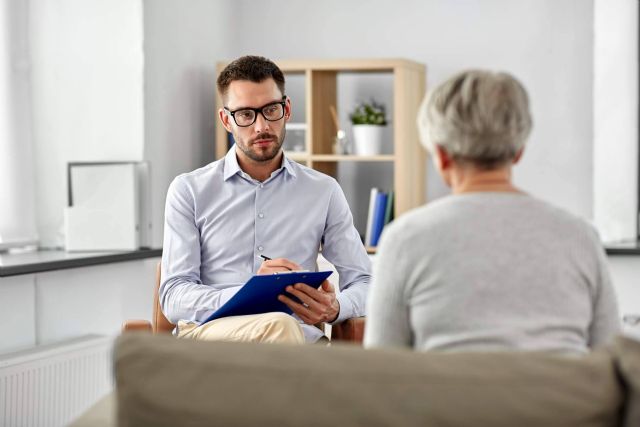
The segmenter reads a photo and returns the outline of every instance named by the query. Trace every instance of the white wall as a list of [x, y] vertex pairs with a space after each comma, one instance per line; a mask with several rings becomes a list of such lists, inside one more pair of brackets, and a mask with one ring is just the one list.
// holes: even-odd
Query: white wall
[[155, 271], [159, 258], [148, 259], [30, 274], [7, 277], [0, 277], [0, 312], [7, 327], [0, 328], [0, 354], [38, 345], [58, 342], [88, 334], [98, 334], [112, 336], [120, 334], [122, 322], [129, 319], [151, 319], [153, 290], [155, 285]]
[[122, 322], [129, 319], [143, 319], [150, 320], [152, 315], [152, 299], [155, 282], [156, 268], [159, 258], [151, 258], [142, 260], [54, 271], [36, 274], [35, 321], [36, 343], [41, 344], [53, 343], [88, 334], [98, 334], [114, 336], [120, 334]]
[[637, 235], [638, 181], [638, 0], [619, 0], [614, 2], [605, 0], [595, 0], [594, 7], [594, 123], [594, 219], [604, 241], [635, 240]]
[[[240, 1], [238, 11], [242, 17], [235, 29], [236, 44], [232, 56], [256, 52], [272, 58], [406, 57], [427, 64], [427, 87], [433, 87], [456, 71], [470, 67], [508, 70], [521, 79], [530, 93], [534, 127], [523, 161], [514, 170], [516, 184], [536, 196], [590, 219], [596, 218], [606, 235], [635, 232], [635, 213], [637, 198], [637, 16], [637, 0], [596, 0], [594, 17], [594, 1], [576, 0], [495, 0], [471, 1], [369, 0], [306, 2], [290, 0]], [[640, 257], [609, 257], [622, 313], [640, 313]], [[429, 200], [447, 193], [429, 163], [427, 192]], [[599, 103], [594, 105], [594, 66], [595, 70], [595, 92]], [[341, 111], [341, 119], [346, 122], [347, 112]], [[594, 58], [594, 30], [596, 43]]]
[[[533, 194], [588, 218], [592, 218], [592, 162], [593, 2], [583, 0], [493, 0], [473, 1], [375, 0], [304, 2], [292, 0], [236, 1], [239, 17], [234, 28], [229, 28], [235, 35], [234, 56], [256, 52], [272, 58], [406, 57], [426, 64], [428, 88], [438, 84], [451, 74], [465, 68], [474, 67], [507, 70], [520, 78], [530, 92], [534, 119], [534, 129], [522, 163], [515, 170], [516, 183]], [[430, 172], [427, 197], [431, 199], [446, 193], [439, 180]]]
[[[638, 203], [638, 70], [638, 0], [619, 0], [615, 2], [604, 0], [595, 0], [594, 9], [594, 122], [594, 220], [604, 241], [611, 241], [636, 238], [637, 232], [636, 222]], [[609, 256], [609, 263], [614, 284], [617, 291], [621, 314], [640, 314], [640, 256]]]
[[183, 2], [172, 0], [145, 0], [144, 5], [144, 47], [145, 63], [144, 78], [145, 134], [144, 157], [151, 162], [153, 247], [161, 247], [164, 215], [164, 203], [168, 185], [175, 176], [204, 165], [215, 159], [215, 124], [217, 117], [215, 110], [215, 97], [216, 61], [227, 58], [231, 39], [228, 34], [233, 28], [229, 15], [234, 3], [205, 0], [191, 0], [187, 7]]
[[32, 0], [30, 10], [30, 46], [32, 61], [32, 78], [33, 132], [35, 152], [37, 215], [38, 229], [42, 246], [63, 246], [63, 209], [67, 202], [66, 189], [66, 163], [74, 161], [143, 160], [143, 91], [142, 0], [60, 0], [54, 1]]
[[[619, 307], [621, 315], [640, 315], [640, 257], [636, 256], [609, 256], [609, 265], [613, 283], [616, 290]], [[640, 333], [640, 326], [635, 326], [636, 333]]]
[[34, 136], [36, 149], [38, 224], [42, 246], [59, 247], [63, 245], [63, 209], [66, 204], [66, 163], [72, 161], [146, 160], [151, 162], [152, 247], [161, 247], [165, 193], [170, 182], [177, 174], [191, 170], [214, 160], [215, 82], [215, 62], [227, 55], [230, 2], [191, 0], [188, 7], [176, 0], [90, 0], [62, 0], [55, 2], [34, 0], [31, 10], [31, 46], [33, 61]]
[[28, 41], [28, 18], [29, 2], [22, 0], [6, 0], [0, 3], [0, 199], [3, 204], [0, 210], [0, 246], [19, 246], [36, 243], [37, 237], [35, 215], [35, 195], [34, 170], [31, 131], [31, 122]]
[[[612, 214], [627, 217], [635, 180], [626, 186], [626, 174], [613, 187], [606, 177], [622, 163], [637, 159], [637, 136], [633, 109], [636, 104], [635, 71], [622, 72], [628, 86], [614, 86], [616, 98], [601, 108], [599, 87], [593, 81], [619, 80], [602, 78], [604, 71], [635, 70], [637, 58], [628, 57], [619, 66], [599, 67], [619, 62], [597, 56], [612, 50], [603, 46], [637, 31], [635, 0], [613, 2], [618, 9], [601, 0], [533, 0], [440, 1], [330, 0], [315, 3], [290, 0], [191, 1], [188, 8], [176, 0], [116, 1], [59, 0], [55, 3], [33, 0], [30, 9], [34, 119], [33, 129], [36, 148], [38, 223], [44, 245], [61, 245], [62, 209], [66, 203], [65, 164], [71, 160], [151, 160], [154, 247], [161, 244], [164, 197], [171, 178], [213, 160], [215, 62], [247, 54], [259, 54], [274, 58], [406, 57], [427, 64], [429, 88], [462, 68], [477, 67], [508, 70], [520, 78], [530, 91], [535, 127], [522, 164], [514, 171], [517, 184], [535, 195], [591, 219]], [[429, 167], [428, 198], [439, 197], [447, 191]], [[367, 85], [342, 91], [341, 98], [347, 104], [362, 94]], [[599, 161], [612, 141], [622, 144], [606, 164]], [[614, 209], [603, 195], [607, 194], [621, 194]], [[624, 104], [626, 109], [602, 115], [601, 110]], [[618, 56], [635, 47], [625, 44], [616, 50]], [[626, 120], [620, 134], [620, 119]], [[344, 121], [348, 111], [340, 111]]]
[[[41, 238], [46, 246], [61, 246], [62, 209], [66, 203], [65, 164], [71, 160], [149, 160], [151, 164], [153, 246], [161, 245], [164, 197], [173, 176], [213, 161], [215, 74], [215, 61], [255, 52], [272, 58], [325, 57], [406, 57], [428, 64], [428, 86], [433, 86], [461, 68], [478, 67], [509, 70], [522, 79], [531, 94], [535, 126], [526, 155], [515, 173], [516, 182], [527, 191], [589, 218], [593, 217], [592, 115], [593, 51], [593, 2], [581, 0], [545, 1], [535, 0], [435, 1], [403, 0], [393, 3], [382, 0], [327, 1], [315, 3], [287, 0], [191, 1], [188, 8], [173, 0], [123, 1], [114, 2], [67, 0], [54, 3], [35, 0], [31, 9], [34, 92], [34, 135], [36, 146], [38, 221]], [[428, 199], [433, 199], [448, 192], [428, 164]], [[369, 182], [366, 172], [345, 171], [346, 175]], [[366, 204], [366, 193], [352, 186], [350, 194], [364, 194], [360, 204]], [[357, 88], [347, 95], [354, 103], [361, 92]], [[347, 110], [339, 112], [346, 123]]]
[[9, 352], [17, 349], [26, 348], [36, 345], [35, 310], [35, 276], [31, 274], [17, 276], [0, 278], [0, 313], [3, 313], [3, 322], [7, 325], [13, 325], [9, 327], [0, 328], [0, 354]]

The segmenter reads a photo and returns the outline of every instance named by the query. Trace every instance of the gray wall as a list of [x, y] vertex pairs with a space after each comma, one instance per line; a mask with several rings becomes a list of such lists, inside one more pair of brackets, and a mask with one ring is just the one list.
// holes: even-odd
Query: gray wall
[[[516, 184], [532, 194], [589, 219], [598, 213], [598, 227], [609, 237], [633, 235], [637, 202], [637, 44], [637, 2], [633, 0], [596, 0], [598, 16], [594, 16], [594, 2], [582, 0], [490, 0], [476, 1], [462, 0], [440, 1], [400, 0], [393, 2], [378, 0], [303, 2], [292, 0], [235, 1], [242, 18], [234, 30], [235, 40], [234, 56], [256, 52], [274, 58], [406, 57], [427, 64], [427, 87], [432, 87], [453, 73], [468, 67], [508, 70], [520, 78], [530, 93], [535, 126], [522, 161], [514, 170]], [[610, 266], [622, 313], [640, 313], [640, 257], [610, 257]], [[448, 193], [428, 163], [427, 199]], [[356, 190], [358, 183], [347, 182], [345, 190], [365, 195], [369, 181], [356, 173], [350, 173], [363, 182], [364, 189]], [[359, 88], [351, 86], [349, 94], [340, 94], [341, 103], [348, 106], [356, 100]], [[598, 104], [594, 104], [594, 84], [600, 95]], [[361, 216], [362, 206], [355, 206], [356, 217]], [[598, 32], [598, 45], [594, 46], [594, 31]], [[594, 162], [599, 171], [594, 183]], [[346, 112], [341, 110], [341, 120], [346, 121]], [[599, 75], [594, 79], [594, 62]], [[620, 43], [626, 36], [632, 43]], [[598, 137], [594, 146], [594, 126]]]
[[[214, 105], [215, 62], [251, 53], [279, 58], [404, 57], [427, 64], [429, 88], [461, 69], [475, 67], [507, 70], [519, 77], [530, 91], [535, 124], [529, 145], [521, 164], [515, 170], [516, 183], [531, 193], [588, 218], [607, 217], [607, 196], [625, 184], [611, 182], [609, 171], [620, 166], [618, 159], [638, 156], [619, 148], [619, 141], [637, 150], [637, 129], [609, 136], [606, 127], [599, 127], [594, 148], [594, 121], [615, 127], [617, 113], [609, 114], [610, 121], [603, 123], [601, 113], [610, 110], [594, 102], [594, 65], [609, 63], [594, 56], [594, 17], [594, 2], [582, 0], [427, 0], [365, 0], [309, 2], [290, 0], [191, 0], [188, 5], [176, 0], [150, 0], [103, 2], [80, 0], [60, 0], [54, 3], [33, 1], [29, 9], [32, 65], [33, 136], [36, 161], [36, 202], [38, 229], [45, 245], [61, 245], [62, 210], [65, 204], [64, 164], [71, 160], [149, 160], [152, 164], [153, 246], [161, 245], [164, 198], [172, 177], [210, 162], [214, 156], [214, 127], [218, 125]], [[372, 174], [384, 182], [390, 171], [341, 168], [346, 193], [356, 200], [356, 220], [361, 223]], [[347, 75], [340, 86], [341, 119], [346, 122], [347, 108], [370, 92], [381, 98], [390, 95], [384, 85]], [[429, 165], [427, 195], [430, 200], [448, 193]], [[621, 32], [617, 20], [596, 19], [595, 31]], [[634, 258], [617, 264], [626, 272], [640, 270], [640, 262]], [[636, 289], [630, 282], [633, 275], [613, 272], [624, 282], [620, 289]], [[620, 0], [630, 17], [638, 6], [633, 0]], [[626, 62], [609, 61], [620, 69], [636, 63], [637, 57], [628, 57]], [[595, 9], [607, 14], [606, 0], [597, 0]], [[602, 162], [602, 154], [616, 150], [616, 155]], [[619, 199], [626, 210], [632, 204], [626, 196]], [[637, 23], [624, 26], [625, 31], [637, 32]], [[633, 116], [629, 104], [622, 115]], [[615, 96], [628, 97], [623, 90]], [[594, 182], [594, 161], [598, 169]]]
[[[515, 171], [516, 182], [527, 191], [591, 219], [592, 215], [592, 166], [593, 2], [581, 0], [546, 1], [534, 0], [434, 1], [401, 0], [394, 2], [371, 0], [308, 2], [285, 0], [190, 1], [188, 7], [176, 0], [148, 0], [139, 2], [117, 2], [118, 10], [76, 0], [64, 0], [66, 13], [57, 12], [55, 6], [37, 1], [32, 8], [34, 68], [34, 134], [37, 171], [36, 188], [39, 232], [45, 244], [61, 245], [62, 210], [65, 204], [64, 164], [70, 160], [147, 160], [151, 162], [152, 184], [153, 244], [161, 245], [163, 208], [166, 189], [173, 176], [213, 161], [214, 128], [217, 124], [214, 103], [215, 62], [254, 52], [275, 58], [405, 57], [427, 64], [429, 86], [435, 85], [454, 72], [470, 66], [509, 70], [521, 78], [531, 93], [535, 127], [523, 162]], [[363, 226], [369, 183], [388, 181], [389, 169], [341, 168], [346, 194], [355, 201], [356, 222]], [[382, 99], [390, 97], [388, 91], [366, 79], [346, 77], [350, 84], [340, 84], [341, 119], [346, 123], [347, 109], [370, 92]], [[447, 192], [428, 162], [428, 199], [433, 199]]]
[[153, 247], [162, 246], [162, 238], [165, 196], [169, 184], [176, 175], [189, 171], [213, 161], [215, 157], [215, 125], [217, 118], [215, 110], [215, 97], [216, 61], [229, 56], [229, 32], [233, 27], [229, 19], [232, 3], [224, 1], [190, 0], [187, 7], [183, 2], [172, 0], [145, 0], [144, 5], [144, 49], [145, 57], [144, 80], [144, 130], [144, 158], [151, 162]]
[[67, 203], [66, 182], [66, 163], [72, 161], [100, 161], [141, 160], [143, 151], [143, 83], [142, 8], [139, 1], [115, 0], [108, 2], [77, 0], [57, 0], [56, 2], [32, 1], [29, 8], [30, 44], [33, 119], [33, 134], [35, 159], [36, 205], [38, 232], [43, 246], [62, 246], [64, 242], [63, 227], [63, 210]]
[[37, 241], [35, 205], [35, 191], [31, 119], [29, 52], [28, 48], [29, 36], [28, 32], [29, 4], [23, 0], [5, 0], [0, 5], [0, 199], [3, 205], [0, 211], [0, 248], [4, 246], [31, 244]]
[[108, 2], [77, 0], [60, 0], [56, 2], [34, 1], [30, 8], [30, 55], [32, 60], [33, 112], [33, 130], [35, 151], [37, 224], [42, 247], [60, 247], [64, 245], [63, 210], [66, 205], [66, 164], [70, 161], [151, 161], [152, 245], [161, 247], [164, 198], [171, 178], [209, 162], [214, 158], [215, 85], [215, 61], [228, 56], [228, 31], [231, 2], [192, 0], [188, 7], [176, 0], [119, 0]]
[[[233, 2], [242, 17], [232, 29], [236, 41], [232, 54], [237, 55], [255, 52], [274, 58], [405, 57], [427, 64], [427, 85], [431, 87], [461, 69], [472, 67], [507, 70], [520, 78], [530, 92], [535, 125], [526, 153], [520, 166], [515, 169], [516, 183], [531, 193], [586, 217], [592, 218], [592, 155], [593, 1], [577, 0], [548, 1], [532, 0], [435, 1], [403, 0], [392, 2], [386, 0], [301, 2], [293, 0], [241, 0]], [[428, 199], [440, 196], [447, 192], [429, 167]]]
[[638, 0], [620, 0], [616, 2], [605, 0], [594, 0], [594, 122], [594, 220], [604, 241], [615, 241], [627, 239], [635, 239], [637, 235], [638, 195], [637, 177], [638, 171]]
[[[594, 5], [594, 130], [594, 220], [602, 237], [606, 240], [635, 239], [637, 228], [638, 189], [637, 185], [638, 165], [638, 0], [620, 0], [616, 2], [605, 0], [595, 0]], [[640, 256], [609, 256], [609, 262], [614, 284], [617, 290], [621, 313], [640, 314]], [[636, 325], [635, 332], [639, 337], [640, 329]]]

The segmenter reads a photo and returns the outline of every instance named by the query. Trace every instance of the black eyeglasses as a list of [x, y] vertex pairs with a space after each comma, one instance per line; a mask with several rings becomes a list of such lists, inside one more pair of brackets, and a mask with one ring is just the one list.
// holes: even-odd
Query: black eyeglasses
[[283, 118], [285, 113], [286, 95], [282, 97], [282, 101], [270, 103], [260, 108], [244, 108], [232, 111], [225, 107], [224, 109], [234, 120], [239, 127], [248, 127], [255, 123], [258, 113], [262, 114], [266, 121], [277, 121]]

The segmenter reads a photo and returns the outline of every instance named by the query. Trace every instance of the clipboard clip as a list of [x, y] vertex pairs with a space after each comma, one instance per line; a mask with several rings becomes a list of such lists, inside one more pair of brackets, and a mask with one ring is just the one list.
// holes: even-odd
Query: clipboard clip
[[281, 275], [294, 273], [309, 272], [309, 270], [305, 270], [307, 269], [303, 270], [295, 270], [278, 272], [274, 272], [271, 274], [276, 275]]

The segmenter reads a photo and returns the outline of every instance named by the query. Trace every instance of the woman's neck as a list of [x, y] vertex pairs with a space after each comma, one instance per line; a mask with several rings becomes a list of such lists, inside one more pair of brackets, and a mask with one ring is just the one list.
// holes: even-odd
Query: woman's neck
[[522, 192], [514, 186], [511, 181], [511, 165], [500, 168], [489, 170], [485, 170], [467, 166], [463, 167], [454, 167], [450, 170], [449, 183], [452, 189], [453, 194], [458, 194], [474, 192]]

